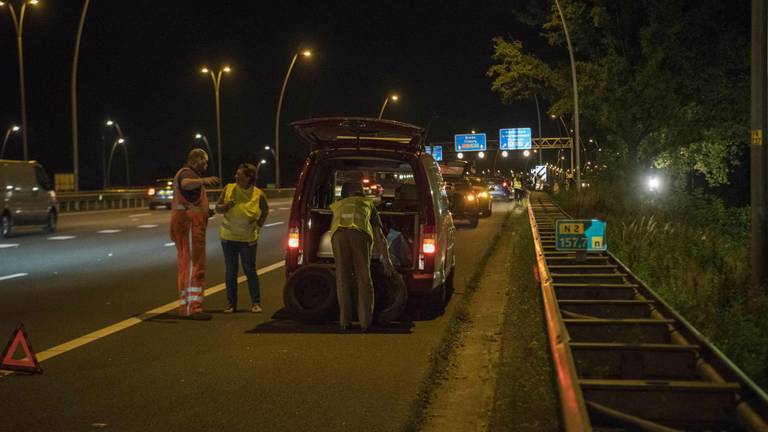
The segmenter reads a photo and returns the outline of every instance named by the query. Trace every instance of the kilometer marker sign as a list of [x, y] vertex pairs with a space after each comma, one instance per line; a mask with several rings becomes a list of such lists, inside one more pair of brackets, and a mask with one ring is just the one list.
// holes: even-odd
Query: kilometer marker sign
[[556, 222], [556, 250], [561, 251], [584, 251], [591, 252], [607, 250], [606, 233], [606, 222], [596, 219], [579, 219], [575, 220], [559, 219]]

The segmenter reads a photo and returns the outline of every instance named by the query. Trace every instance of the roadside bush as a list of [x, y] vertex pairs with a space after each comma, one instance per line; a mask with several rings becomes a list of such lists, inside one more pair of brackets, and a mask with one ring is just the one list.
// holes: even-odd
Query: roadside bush
[[580, 197], [572, 191], [555, 195], [555, 200], [573, 217], [600, 218], [607, 222], [609, 250], [628, 265], [633, 271], [762, 387], [768, 388], [768, 322], [763, 318], [768, 306], [768, 295], [763, 291], [750, 298], [749, 208], [728, 208], [716, 197], [702, 192], [666, 191], [663, 197], [646, 196], [631, 187], [612, 184], [584, 189]]

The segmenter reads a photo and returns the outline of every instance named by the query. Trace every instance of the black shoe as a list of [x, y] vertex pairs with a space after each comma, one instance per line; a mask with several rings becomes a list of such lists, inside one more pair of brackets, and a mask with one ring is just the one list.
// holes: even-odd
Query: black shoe
[[195, 320], [204, 321], [211, 320], [212, 318], [211, 314], [203, 312], [199, 312], [191, 314], [186, 318], [190, 320]]

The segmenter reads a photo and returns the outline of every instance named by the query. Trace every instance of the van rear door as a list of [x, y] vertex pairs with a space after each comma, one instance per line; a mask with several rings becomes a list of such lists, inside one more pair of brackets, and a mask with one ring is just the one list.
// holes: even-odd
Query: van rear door
[[310, 145], [312, 151], [320, 149], [380, 149], [419, 153], [424, 151], [424, 129], [410, 124], [395, 121], [356, 117], [331, 117], [310, 119], [292, 123], [291, 125], [303, 141]]

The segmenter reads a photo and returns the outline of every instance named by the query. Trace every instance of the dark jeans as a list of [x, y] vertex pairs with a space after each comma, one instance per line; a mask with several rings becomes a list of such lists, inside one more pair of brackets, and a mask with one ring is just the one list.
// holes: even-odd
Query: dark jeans
[[228, 302], [231, 307], [236, 308], [237, 304], [237, 279], [239, 267], [238, 260], [238, 256], [242, 264], [243, 271], [246, 275], [252, 304], [256, 304], [260, 303], [260, 284], [256, 269], [256, 257], [257, 247], [256, 243], [250, 245], [246, 242], [222, 240], [222, 245], [225, 262], [225, 275], [226, 289]]

